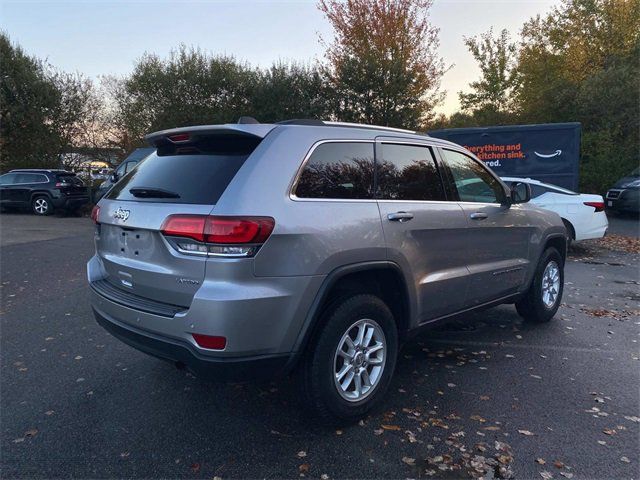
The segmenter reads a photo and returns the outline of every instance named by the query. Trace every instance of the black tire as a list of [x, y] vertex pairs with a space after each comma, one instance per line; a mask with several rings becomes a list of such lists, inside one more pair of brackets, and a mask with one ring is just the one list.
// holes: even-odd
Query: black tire
[[[396, 323], [389, 307], [379, 297], [369, 294], [355, 294], [338, 300], [328, 307], [320, 319], [322, 327], [313, 337], [307, 353], [303, 359], [299, 371], [299, 380], [306, 406], [311, 413], [326, 422], [351, 421], [361, 417], [373, 408], [382, 399], [390, 384], [395, 366], [398, 350], [398, 335]], [[378, 380], [368, 394], [360, 400], [350, 401], [342, 397], [335, 382], [336, 352], [345, 332], [356, 322], [363, 319], [373, 320], [382, 330], [386, 344], [385, 360]]]
[[53, 211], [53, 206], [49, 197], [43, 195], [37, 196], [33, 198], [31, 203], [32, 211], [35, 215], [45, 216], [46, 215], [50, 215]]
[[[523, 298], [516, 303], [516, 308], [519, 315], [529, 322], [538, 323], [542, 323], [549, 322], [555, 315], [560, 305], [562, 298], [564, 283], [564, 263], [560, 254], [556, 248], [550, 247], [543, 252], [537, 265], [533, 280], [528, 290]], [[559, 286], [555, 300], [552, 306], [548, 306], [543, 300], [543, 293], [542, 289], [545, 270], [552, 261], [558, 266]]]

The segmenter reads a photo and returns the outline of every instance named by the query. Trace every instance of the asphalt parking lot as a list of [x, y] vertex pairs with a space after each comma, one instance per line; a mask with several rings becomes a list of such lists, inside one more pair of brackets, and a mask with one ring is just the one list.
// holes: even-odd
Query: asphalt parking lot
[[91, 315], [84, 269], [93, 249], [90, 219], [0, 215], [1, 321], [0, 342], [1, 458], [3, 478], [107, 478], [119, 477], [270, 478], [465, 478], [486, 470], [485, 478], [638, 478], [640, 442], [640, 254], [622, 250], [637, 250], [638, 219], [612, 218], [610, 240], [573, 248], [567, 265], [564, 302], [553, 323], [535, 326], [523, 324], [512, 306], [502, 306], [424, 334], [404, 347], [390, 392], [380, 409], [358, 424], [325, 428], [306, 418], [299, 407], [294, 383], [288, 380], [259, 385], [220, 385], [203, 381], [123, 345], [100, 328]]

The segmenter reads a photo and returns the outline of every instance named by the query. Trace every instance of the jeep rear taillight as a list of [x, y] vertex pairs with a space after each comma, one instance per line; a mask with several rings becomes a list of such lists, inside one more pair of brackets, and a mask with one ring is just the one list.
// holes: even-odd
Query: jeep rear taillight
[[100, 207], [97, 205], [95, 205], [92, 210], [91, 213], [91, 218], [95, 224], [98, 224], [98, 218], [100, 210]]
[[182, 253], [189, 254], [234, 257], [249, 257], [255, 255], [263, 243], [268, 239], [275, 225], [274, 219], [270, 217], [237, 217], [178, 214], [167, 217], [163, 223], [161, 230], [162, 234], [169, 240], [173, 247]]

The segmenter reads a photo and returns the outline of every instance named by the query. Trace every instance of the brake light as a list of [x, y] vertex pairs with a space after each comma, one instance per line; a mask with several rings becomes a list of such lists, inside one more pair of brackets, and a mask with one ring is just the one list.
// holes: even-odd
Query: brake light
[[95, 205], [92, 210], [91, 215], [91, 219], [92, 219], [94, 223], [99, 224], [98, 219], [100, 208], [98, 205]]
[[593, 207], [595, 210], [595, 212], [600, 212], [604, 211], [605, 207], [605, 204], [602, 200], [602, 202], [584, 202], [584, 205]]
[[182, 253], [205, 254], [216, 256], [241, 257], [253, 256], [272, 233], [275, 223], [274, 219], [270, 217], [238, 217], [191, 215], [171, 215], [165, 219], [161, 228], [163, 235], [169, 237], [170, 243]]
[[201, 347], [210, 349], [223, 350], [226, 345], [226, 337], [220, 336], [212, 336], [194, 333], [192, 335], [197, 344]]
[[182, 133], [180, 134], [176, 134], [168, 136], [168, 139], [174, 143], [179, 142], [186, 142], [190, 140], [190, 134], [186, 133]]

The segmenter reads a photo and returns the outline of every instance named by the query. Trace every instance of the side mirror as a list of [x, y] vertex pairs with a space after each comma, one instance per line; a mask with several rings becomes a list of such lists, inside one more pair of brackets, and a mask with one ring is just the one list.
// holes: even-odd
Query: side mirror
[[113, 183], [116, 183], [118, 180], [118, 174], [114, 172], [113, 172], [110, 177], [110, 181]]
[[511, 185], [510, 192], [511, 202], [512, 204], [525, 203], [529, 202], [531, 198], [531, 188], [529, 184], [522, 182], [512, 182]]

